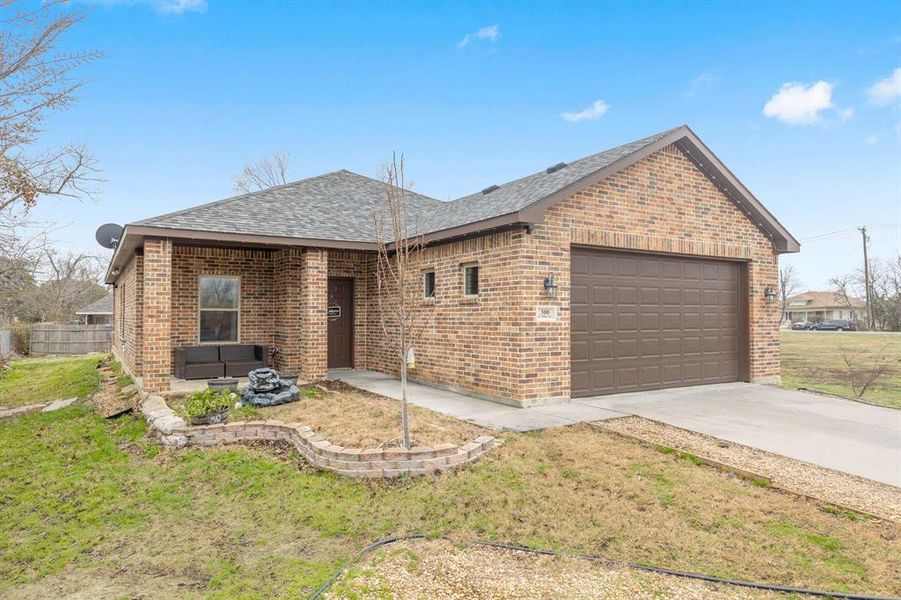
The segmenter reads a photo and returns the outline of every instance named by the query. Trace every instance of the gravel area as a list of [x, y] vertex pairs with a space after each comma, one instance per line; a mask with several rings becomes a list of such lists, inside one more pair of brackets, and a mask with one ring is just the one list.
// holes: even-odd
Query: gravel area
[[616, 568], [575, 558], [559, 558], [480, 546], [465, 546], [441, 540], [427, 541], [418, 540], [394, 544], [371, 555], [363, 562], [343, 575], [328, 592], [326, 598], [460, 599], [555, 598], [656, 599], [756, 599], [785, 598], [781, 594], [721, 584], [717, 584], [626, 568]]
[[816, 498], [826, 502], [848, 508], [896, 522], [901, 522], [901, 489], [885, 484], [778, 455], [639, 417], [628, 417], [596, 423], [600, 427], [640, 438], [653, 443], [667, 446], [766, 477], [777, 487]]

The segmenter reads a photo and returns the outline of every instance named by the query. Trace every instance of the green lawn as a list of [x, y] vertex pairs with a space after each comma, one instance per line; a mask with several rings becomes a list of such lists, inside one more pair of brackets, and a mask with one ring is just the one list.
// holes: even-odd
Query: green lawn
[[466, 539], [489, 539], [593, 554], [679, 569], [793, 585], [882, 594], [901, 592], [901, 526], [853, 515], [843, 515], [765, 487], [758, 487], [718, 471], [586, 426], [507, 436], [504, 445], [489, 458], [463, 471], [390, 483], [362, 483], [300, 466], [293, 454], [279, 459], [262, 450], [240, 447], [219, 449], [166, 451], [147, 438], [144, 420], [131, 414], [112, 420], [100, 419], [85, 402], [51, 413], [36, 413], [0, 423], [0, 596], [6, 597], [119, 596], [245, 598], [296, 597], [307, 594], [366, 542], [383, 535], [416, 532]]
[[94, 392], [99, 382], [97, 367], [103, 355], [91, 355], [84, 357], [49, 357], [27, 358], [12, 362], [10, 368], [0, 370], [0, 407], [12, 407], [75, 397], [86, 397]]
[[782, 349], [782, 386], [790, 388], [806, 387], [854, 397], [849, 381], [849, 373], [842, 357], [861, 351], [865, 352], [858, 360], [861, 366], [872, 365], [876, 355], [881, 353], [885, 357], [886, 372], [867, 391], [861, 399], [887, 406], [901, 408], [901, 334], [874, 334], [862, 333], [783, 331], [781, 335]]

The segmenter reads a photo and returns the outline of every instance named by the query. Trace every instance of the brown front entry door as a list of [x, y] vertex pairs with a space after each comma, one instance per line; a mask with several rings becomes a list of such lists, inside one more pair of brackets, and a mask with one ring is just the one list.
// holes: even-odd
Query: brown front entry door
[[328, 368], [353, 368], [353, 281], [349, 279], [328, 279]]

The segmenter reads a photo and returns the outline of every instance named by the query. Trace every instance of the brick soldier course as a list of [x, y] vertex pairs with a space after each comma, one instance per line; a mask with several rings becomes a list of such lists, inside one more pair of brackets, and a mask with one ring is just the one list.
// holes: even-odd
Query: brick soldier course
[[[798, 243], [685, 126], [450, 202], [440, 202], [411, 192], [408, 198], [408, 219], [426, 243], [419, 269], [435, 272], [435, 293], [432, 320], [416, 346], [412, 378], [519, 406], [565, 401], [571, 396], [570, 260], [573, 246], [731, 261], [742, 265], [743, 378], [756, 382], [779, 381], [778, 303], [765, 299], [766, 288], [776, 289], [779, 253], [798, 251]], [[388, 351], [378, 312], [373, 211], [384, 207], [383, 184], [345, 171], [341, 171], [127, 225], [106, 280], [114, 284], [114, 352], [150, 393], [168, 391], [174, 348], [198, 343], [198, 279], [201, 274], [240, 277], [239, 341], [278, 349], [272, 363], [281, 371], [310, 381], [326, 377], [328, 366], [328, 278], [353, 278], [353, 367], [395, 373], [398, 365]], [[479, 291], [473, 298], [463, 295], [464, 266], [479, 266]], [[543, 282], [551, 274], [558, 288], [555, 297], [548, 297]], [[540, 309], [548, 309], [549, 319], [535, 318]]]

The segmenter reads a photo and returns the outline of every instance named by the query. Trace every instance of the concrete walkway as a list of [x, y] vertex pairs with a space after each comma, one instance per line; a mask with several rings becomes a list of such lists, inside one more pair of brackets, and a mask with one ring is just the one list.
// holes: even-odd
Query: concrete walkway
[[[408, 399], [413, 404], [487, 427], [515, 431], [525, 431], [635, 415], [804, 461], [901, 487], [901, 411], [835, 398], [769, 386], [740, 383], [710, 385], [579, 399], [560, 405], [524, 408], [509, 407], [469, 396], [411, 382], [408, 387]], [[329, 372], [330, 378], [342, 380], [356, 387], [396, 399], [400, 398], [399, 381], [391, 376], [367, 371], [339, 371]]]
[[[408, 383], [408, 401], [413, 404], [486, 427], [520, 432], [626, 416], [625, 413], [574, 402], [548, 406], [521, 408], [507, 406], [455, 392], [415, 383]], [[361, 370], [335, 370], [328, 373], [329, 378], [341, 380], [355, 387], [391, 398], [400, 399], [400, 383], [398, 379], [385, 374]]]

